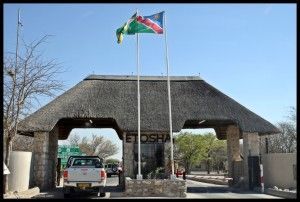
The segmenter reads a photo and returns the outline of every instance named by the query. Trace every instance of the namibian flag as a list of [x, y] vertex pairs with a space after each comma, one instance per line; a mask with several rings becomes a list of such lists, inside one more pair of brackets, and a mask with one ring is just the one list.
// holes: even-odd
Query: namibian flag
[[129, 35], [133, 35], [136, 33], [148, 33], [163, 34], [163, 17], [164, 11], [150, 16], [139, 16], [135, 13], [121, 28], [117, 29], [116, 34], [118, 39], [118, 43], [121, 43], [123, 39], [123, 34]]

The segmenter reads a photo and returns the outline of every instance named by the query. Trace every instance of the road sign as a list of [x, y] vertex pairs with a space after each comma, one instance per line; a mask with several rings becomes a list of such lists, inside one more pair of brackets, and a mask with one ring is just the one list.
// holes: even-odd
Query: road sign
[[64, 168], [67, 163], [67, 159], [68, 161], [69, 156], [75, 156], [73, 155], [81, 156], [85, 156], [85, 154], [81, 152], [80, 148], [77, 146], [63, 145], [59, 145], [58, 148], [58, 158], [61, 158], [61, 164]]

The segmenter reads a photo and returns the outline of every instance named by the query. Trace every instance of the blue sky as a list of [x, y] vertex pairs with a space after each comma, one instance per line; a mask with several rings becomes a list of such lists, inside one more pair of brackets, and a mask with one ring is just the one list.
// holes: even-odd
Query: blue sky
[[[165, 10], [167, 17], [167, 29], [169, 52], [170, 76], [201, 76], [204, 80], [252, 111], [274, 124], [285, 119], [290, 106], [296, 106], [296, 4], [4, 4], [4, 51], [15, 51], [16, 33], [17, 9], [21, 8], [21, 19], [23, 26], [20, 34], [27, 42], [41, 38], [45, 34], [54, 34], [42, 48], [46, 59], [56, 58], [67, 71], [59, 76], [66, 83], [66, 91], [90, 74], [113, 75], [136, 75], [136, 36], [125, 36], [122, 45], [117, 44], [115, 31], [127, 21], [137, 9], [144, 15], [149, 15]], [[164, 40], [163, 35], [147, 34], [140, 34], [140, 47], [141, 75], [166, 75]], [[42, 106], [51, 100], [42, 98], [41, 102]], [[116, 139], [117, 135], [110, 135]], [[91, 134], [90, 131], [83, 134]]]

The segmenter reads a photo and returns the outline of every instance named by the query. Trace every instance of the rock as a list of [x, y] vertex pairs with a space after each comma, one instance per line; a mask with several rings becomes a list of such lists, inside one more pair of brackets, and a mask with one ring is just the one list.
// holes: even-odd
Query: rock
[[276, 186], [272, 187], [276, 190], [278, 190], [278, 187]]

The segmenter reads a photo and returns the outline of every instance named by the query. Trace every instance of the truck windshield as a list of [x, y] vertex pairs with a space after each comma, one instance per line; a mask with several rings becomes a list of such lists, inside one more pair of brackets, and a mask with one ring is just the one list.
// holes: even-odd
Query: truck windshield
[[95, 163], [100, 163], [102, 166], [102, 164], [99, 159], [75, 159], [73, 163], [73, 166], [91, 166], [93, 167], [97, 164]]

